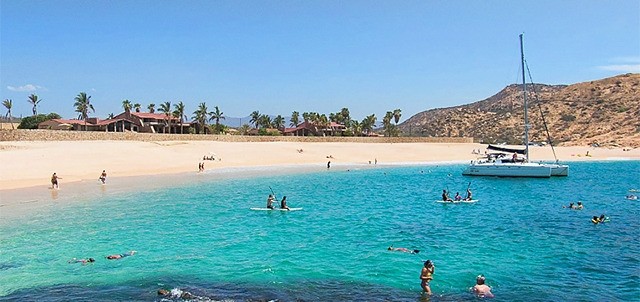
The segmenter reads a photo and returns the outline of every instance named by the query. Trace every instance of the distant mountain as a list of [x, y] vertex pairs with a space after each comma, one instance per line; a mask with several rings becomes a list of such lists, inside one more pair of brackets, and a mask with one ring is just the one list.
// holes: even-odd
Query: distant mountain
[[[584, 145], [595, 143], [602, 145], [640, 147], [640, 74], [626, 74], [600, 80], [568, 85], [527, 84], [529, 109], [530, 141], [537, 142], [547, 141], [540, 109], [542, 110], [554, 144], [567, 145]], [[524, 132], [523, 102], [521, 84], [512, 84], [487, 99], [465, 105], [447, 108], [432, 109], [416, 114], [398, 126], [404, 135], [434, 136], [438, 137], [457, 136], [473, 137], [478, 141], [486, 143], [497, 143], [522, 144]], [[534, 85], [536, 94], [532, 92]]]

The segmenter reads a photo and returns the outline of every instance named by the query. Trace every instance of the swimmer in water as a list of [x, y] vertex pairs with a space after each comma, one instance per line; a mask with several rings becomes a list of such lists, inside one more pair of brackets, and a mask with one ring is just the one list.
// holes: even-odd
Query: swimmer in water
[[398, 251], [412, 254], [416, 254], [420, 252], [420, 250], [412, 250], [405, 248], [394, 248], [393, 246], [389, 246], [388, 249], [390, 251]]
[[71, 264], [76, 263], [82, 263], [82, 265], [95, 262], [95, 258], [81, 259], [72, 258], [72, 259], [67, 262]]
[[122, 258], [134, 255], [137, 252], [135, 251], [129, 251], [131, 252], [120, 254], [116, 254], [107, 256], [104, 258], [111, 260], [121, 259]]
[[491, 291], [491, 287], [485, 284], [485, 278], [483, 275], [479, 275], [476, 279], [476, 285], [471, 288], [471, 290], [476, 296], [480, 297], [493, 298], [494, 296]]

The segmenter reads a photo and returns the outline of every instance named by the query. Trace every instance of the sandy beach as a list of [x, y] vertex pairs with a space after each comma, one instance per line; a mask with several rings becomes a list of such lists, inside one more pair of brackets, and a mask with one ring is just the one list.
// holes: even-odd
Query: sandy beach
[[[482, 144], [424, 143], [369, 143], [253, 142], [175, 141], [152, 142], [123, 141], [13, 141], [0, 143], [0, 160], [3, 172], [0, 176], [0, 191], [34, 187], [49, 188], [52, 173], [56, 172], [60, 178], [60, 185], [87, 180], [97, 180], [102, 171], [106, 170], [109, 178], [152, 175], [165, 175], [189, 172], [198, 173], [198, 164], [204, 162], [206, 171], [232, 167], [246, 167], [308, 165], [326, 165], [329, 160], [334, 168], [344, 165], [374, 164], [377, 159], [378, 165], [406, 163], [445, 162], [464, 162], [477, 158], [471, 151], [479, 148], [483, 153], [487, 145]], [[625, 151], [621, 148], [613, 149], [586, 147], [556, 147], [556, 155], [562, 161], [621, 159], [640, 159], [640, 149]], [[531, 160], [553, 160], [552, 150], [548, 147], [531, 147]], [[203, 157], [213, 157], [215, 160], [203, 160]]]

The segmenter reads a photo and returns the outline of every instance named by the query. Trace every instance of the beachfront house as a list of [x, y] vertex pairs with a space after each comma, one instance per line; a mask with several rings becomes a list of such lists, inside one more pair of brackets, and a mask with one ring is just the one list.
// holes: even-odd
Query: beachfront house
[[342, 136], [346, 130], [345, 126], [339, 123], [331, 122], [325, 125], [306, 121], [293, 128], [285, 128], [283, 132], [284, 136]]
[[38, 126], [39, 129], [63, 130], [89, 131], [118, 132], [124, 132], [128, 131], [146, 133], [189, 133], [190, 123], [184, 122], [181, 126], [179, 119], [171, 115], [141, 112], [133, 112], [128, 110], [110, 119], [102, 120], [96, 117], [88, 118], [87, 121], [74, 119], [69, 120], [65, 119], [54, 119], [42, 122]]

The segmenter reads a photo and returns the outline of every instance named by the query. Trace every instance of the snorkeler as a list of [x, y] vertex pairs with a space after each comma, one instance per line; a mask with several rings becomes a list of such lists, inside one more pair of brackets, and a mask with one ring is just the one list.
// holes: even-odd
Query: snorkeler
[[95, 260], [94, 258], [83, 259], [79, 259], [73, 258], [67, 262], [71, 264], [76, 263], [82, 263], [82, 265], [84, 265], [88, 263], [92, 263], [96, 261]]
[[130, 256], [134, 255], [137, 252], [135, 251], [131, 251], [127, 253], [119, 254], [109, 255], [104, 258], [111, 260], [119, 259]]
[[389, 246], [388, 249], [390, 251], [398, 251], [412, 254], [416, 254], [420, 252], [420, 250], [412, 250], [405, 248], [394, 248], [393, 246]]

